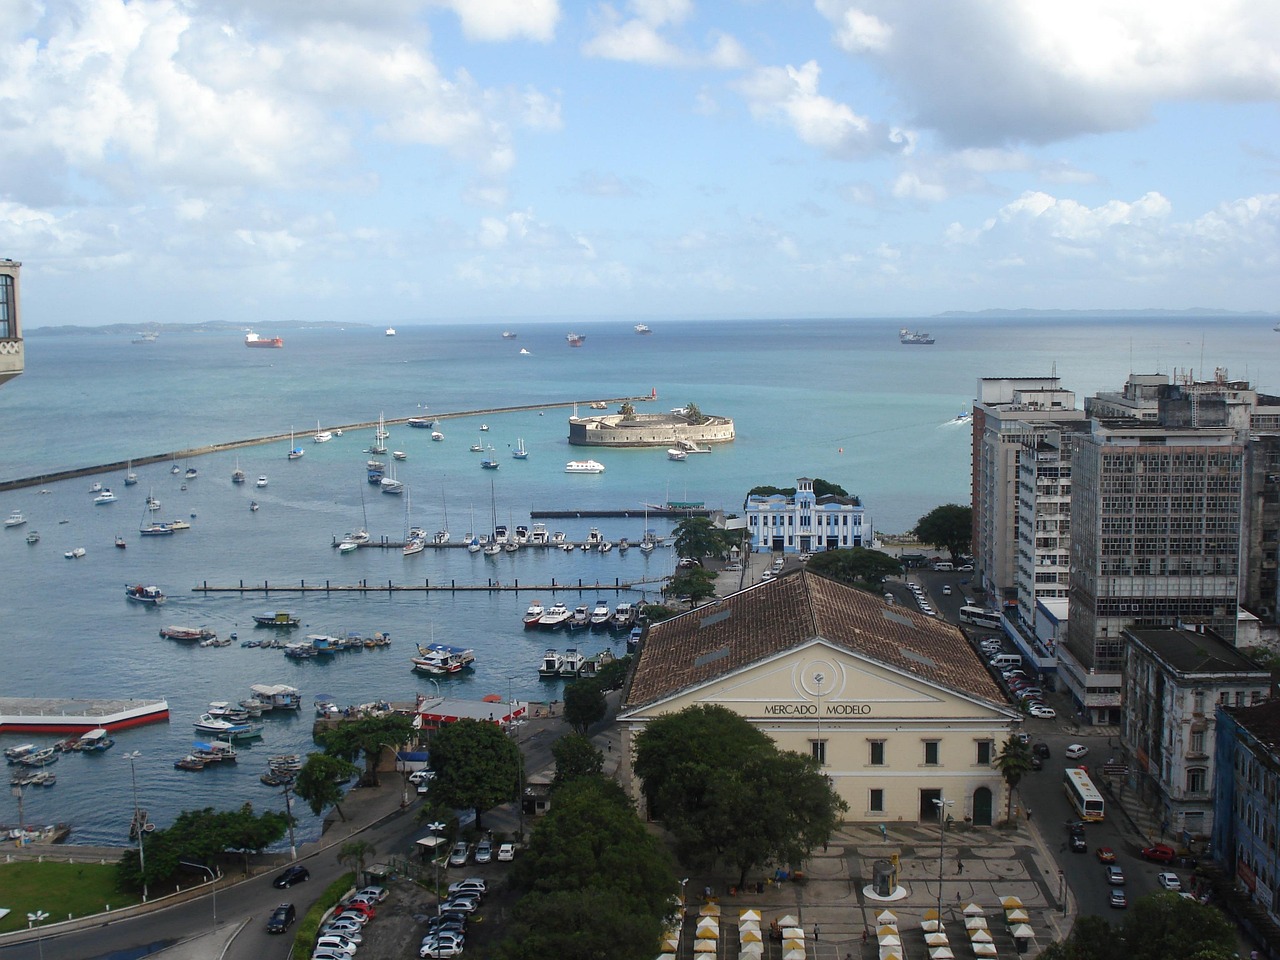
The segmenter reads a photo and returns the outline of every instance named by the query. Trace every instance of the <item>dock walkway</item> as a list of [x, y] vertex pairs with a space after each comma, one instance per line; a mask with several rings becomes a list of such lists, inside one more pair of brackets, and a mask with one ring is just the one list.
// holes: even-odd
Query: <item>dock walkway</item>
[[319, 593], [446, 592], [451, 593], [480, 592], [495, 593], [536, 591], [545, 593], [568, 592], [619, 592], [640, 590], [666, 583], [664, 578], [649, 580], [625, 581], [616, 578], [612, 583], [579, 579], [575, 582], [557, 582], [554, 578], [550, 584], [522, 583], [518, 580], [508, 581], [489, 580], [486, 584], [460, 584], [453, 580], [434, 584], [427, 580], [417, 583], [372, 583], [365, 579], [353, 584], [337, 584], [328, 580], [310, 583], [303, 581], [293, 584], [265, 580], [259, 583], [213, 584], [203, 581], [192, 588], [192, 593], [259, 593], [266, 595], [277, 593], [292, 593], [296, 594]]

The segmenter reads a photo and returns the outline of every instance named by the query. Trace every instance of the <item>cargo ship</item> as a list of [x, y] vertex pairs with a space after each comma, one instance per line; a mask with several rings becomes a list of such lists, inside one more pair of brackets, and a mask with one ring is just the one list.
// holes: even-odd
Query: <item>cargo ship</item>
[[246, 333], [245, 342], [246, 347], [265, 348], [283, 348], [283, 339], [278, 336], [270, 338], [261, 337], [255, 333]]

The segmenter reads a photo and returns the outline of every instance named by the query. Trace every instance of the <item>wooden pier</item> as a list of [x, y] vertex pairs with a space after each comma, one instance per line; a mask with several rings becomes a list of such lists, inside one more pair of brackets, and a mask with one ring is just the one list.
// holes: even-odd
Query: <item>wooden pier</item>
[[203, 581], [192, 588], [193, 593], [258, 593], [268, 596], [272, 594], [347, 593], [503, 593], [536, 592], [549, 593], [568, 592], [572, 593], [640, 591], [665, 583], [665, 578], [652, 580], [624, 581], [616, 577], [613, 582], [590, 581], [580, 578], [575, 581], [559, 582], [553, 578], [550, 584], [521, 583], [518, 579], [505, 582], [492, 579], [483, 584], [459, 583], [455, 580], [433, 583], [429, 579], [418, 583], [396, 583], [389, 580], [384, 583], [361, 580], [353, 584], [339, 584], [326, 579], [321, 582], [299, 581], [295, 584], [265, 580], [259, 583], [246, 583], [243, 579], [234, 585], [217, 585]]

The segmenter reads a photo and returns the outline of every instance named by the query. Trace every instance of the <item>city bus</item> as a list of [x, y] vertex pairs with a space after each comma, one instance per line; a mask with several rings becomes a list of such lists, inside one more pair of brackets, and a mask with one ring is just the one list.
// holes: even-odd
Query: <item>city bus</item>
[[1001, 621], [998, 614], [978, 606], [965, 605], [960, 608], [959, 617], [961, 622], [992, 629], [1001, 629]]
[[1078, 768], [1068, 768], [1065, 772], [1064, 788], [1080, 819], [1087, 821], [1100, 822], [1104, 820], [1104, 800], [1084, 769]]

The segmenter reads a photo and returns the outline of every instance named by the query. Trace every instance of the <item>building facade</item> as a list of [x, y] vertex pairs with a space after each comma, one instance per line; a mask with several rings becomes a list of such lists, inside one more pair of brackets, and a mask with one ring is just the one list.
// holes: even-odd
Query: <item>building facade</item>
[[1004, 818], [1005, 784], [993, 761], [1020, 721], [964, 635], [953, 626], [884, 602], [876, 596], [800, 570], [650, 627], [618, 717], [624, 744], [623, 783], [643, 806], [642, 786], [630, 775], [633, 740], [649, 721], [691, 706], [713, 704], [735, 711], [772, 738], [779, 748], [813, 755], [849, 807], [848, 819], [863, 822], [937, 822], [937, 800], [951, 803], [954, 817], [985, 826]]
[[744, 503], [744, 516], [754, 549], [759, 552], [806, 553], [871, 546], [874, 538], [872, 520], [857, 497], [831, 495], [815, 496], [812, 478], [798, 478], [795, 495], [778, 494], [749, 496]]
[[1213, 853], [1228, 875], [1234, 877], [1237, 885], [1276, 922], [1280, 924], [1280, 750], [1280, 701], [1271, 700], [1256, 706], [1218, 706], [1215, 749], [1216, 761], [1213, 789], [1218, 812], [1213, 827]]
[[20, 273], [21, 263], [11, 260], [0, 260], [0, 385], [22, 374], [24, 370], [24, 345], [22, 337], [20, 302]]
[[1192, 841], [1206, 840], [1212, 834], [1215, 809], [1213, 793], [1217, 705], [1256, 705], [1267, 697], [1269, 673], [1211, 632], [1196, 632], [1174, 627], [1154, 629], [1126, 629], [1122, 635], [1125, 653], [1121, 740], [1131, 760], [1130, 773], [1146, 804], [1157, 812], [1170, 835]]

